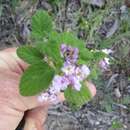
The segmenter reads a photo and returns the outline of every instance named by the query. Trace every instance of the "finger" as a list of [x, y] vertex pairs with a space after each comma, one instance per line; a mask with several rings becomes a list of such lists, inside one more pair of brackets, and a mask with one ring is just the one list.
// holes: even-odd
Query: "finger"
[[[30, 110], [41, 106], [45, 106], [52, 105], [52, 102], [48, 101], [50, 100], [46, 101], [39, 101], [39, 96], [41, 95], [32, 96], [28, 97], [24, 97], [20, 95], [22, 101], [26, 108], [26, 110]], [[65, 100], [64, 95], [63, 93], [59, 93], [57, 94], [58, 96], [58, 100], [59, 102], [63, 102]]]
[[[47, 118], [48, 110], [48, 109], [51, 104], [48, 102], [46, 104], [40, 107], [38, 107], [28, 111], [26, 116], [25, 119], [25, 125], [23, 130], [45, 130], [44, 127], [45, 122]], [[58, 96], [60, 101], [64, 101], [65, 99], [63, 93], [59, 93]]]
[[0, 69], [5, 70], [6, 70], [18, 73], [20, 74], [24, 72], [23, 71], [29, 66], [17, 56], [16, 52], [16, 48], [8, 48], [10, 49], [6, 49], [0, 52]]
[[48, 105], [45, 106], [36, 108], [27, 112], [25, 119], [25, 123], [24, 130], [43, 130], [44, 124], [46, 120], [48, 111]]
[[94, 84], [90, 82], [86, 82], [86, 86], [87, 86], [93, 98], [96, 94], [96, 88]]

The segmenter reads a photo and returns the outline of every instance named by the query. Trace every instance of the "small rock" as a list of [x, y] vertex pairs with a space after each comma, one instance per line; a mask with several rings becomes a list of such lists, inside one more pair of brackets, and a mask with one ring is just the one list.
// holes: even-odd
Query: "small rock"
[[101, 8], [102, 7], [105, 5], [105, 0], [90, 0], [90, 4]]
[[110, 20], [106, 20], [103, 25], [99, 28], [98, 32], [100, 35], [100, 36], [104, 38], [104, 37], [108, 38], [112, 36], [117, 30], [119, 26], [119, 23], [117, 19], [116, 20], [112, 19], [108, 19]]
[[118, 28], [118, 20], [115, 20], [109, 31], [108, 31], [106, 36], [107, 38], [111, 36], [115, 33]]
[[121, 96], [121, 93], [119, 89], [120, 88], [115, 88], [114, 91], [115, 96], [118, 98], [122, 97]]

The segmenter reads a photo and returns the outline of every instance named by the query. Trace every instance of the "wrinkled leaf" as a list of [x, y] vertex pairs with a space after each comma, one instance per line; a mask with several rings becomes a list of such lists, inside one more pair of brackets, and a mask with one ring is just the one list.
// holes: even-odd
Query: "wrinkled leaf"
[[40, 10], [36, 12], [32, 17], [31, 23], [32, 29], [32, 36], [36, 38], [42, 38], [48, 36], [48, 35], [52, 30], [52, 19], [51, 18], [46, 11], [44, 11]]
[[42, 60], [43, 60], [43, 56], [36, 48], [29, 46], [21, 46], [23, 47], [19, 47], [17, 50], [17, 55], [22, 59], [28, 63], [31, 64], [38, 62]]
[[56, 45], [58, 44], [52, 43], [48, 43], [50, 42], [43, 44], [45, 43], [42, 43], [38, 44], [37, 49], [40, 50], [41, 53], [49, 57], [55, 65], [57, 69], [58, 68], [62, 68], [61, 67], [63, 64], [63, 59], [61, 57], [60, 52], [60, 48]]
[[91, 94], [89, 90], [85, 84], [86, 83], [83, 83], [80, 91], [78, 91], [74, 90], [71, 86], [66, 89], [64, 93], [66, 99], [72, 109], [76, 109], [81, 107], [83, 105], [88, 101], [90, 100], [91, 96]]
[[74, 35], [73, 34], [68, 32], [63, 32], [65, 33], [61, 33], [60, 38], [60, 44], [64, 43], [69, 45], [73, 47], [77, 47], [77, 48], [81, 49], [85, 48], [85, 45], [83, 41], [79, 39]]
[[79, 54], [79, 58], [80, 58], [85, 61], [87, 62], [88, 60], [92, 60], [93, 58], [93, 54], [87, 49], [85, 48], [81, 50]]
[[42, 91], [46, 90], [49, 86], [50, 85], [52, 80], [55, 73], [53, 69], [49, 66], [48, 65], [48, 64], [41, 62], [34, 64], [29, 67], [24, 73], [22, 76], [22, 77], [20, 81], [20, 91], [21, 95], [26, 96], [32, 96], [37, 94], [41, 92]]

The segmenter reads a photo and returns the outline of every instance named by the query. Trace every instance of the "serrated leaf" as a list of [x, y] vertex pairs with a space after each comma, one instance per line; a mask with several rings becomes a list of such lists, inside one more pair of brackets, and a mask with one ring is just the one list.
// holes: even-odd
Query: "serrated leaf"
[[64, 43], [70, 45], [70, 46], [79, 48], [80, 50], [86, 47], [85, 46], [85, 45], [83, 41], [79, 39], [74, 35], [73, 34], [68, 32], [63, 32], [65, 33], [61, 33], [60, 38], [60, 43]]
[[93, 53], [91, 52], [86, 48], [85, 48], [81, 50], [79, 54], [79, 59], [81, 59], [87, 62], [88, 61], [94, 60], [93, 59]]
[[40, 52], [44, 54], [50, 58], [55, 65], [55, 66], [58, 70], [59, 67], [60, 69], [63, 64], [63, 59], [61, 57], [60, 52], [60, 48], [56, 45], [58, 44], [50, 43], [41, 43], [39, 44], [38, 44], [37, 48], [39, 48], [37, 49], [41, 51]]
[[22, 46], [18, 48], [17, 51], [17, 55], [22, 59], [28, 63], [31, 64], [38, 62], [42, 60], [43, 60], [43, 54], [40, 53], [36, 48], [29, 46]]
[[52, 25], [53, 27], [52, 23], [52, 19], [51, 18], [46, 11], [40, 10], [38, 10], [32, 17], [31, 23], [32, 31], [32, 36], [36, 38], [42, 38], [48, 36], [48, 35], [52, 30]]
[[55, 63], [56, 67], [57, 68], [61, 68], [61, 67], [63, 64], [63, 60], [60, 53], [60, 44], [61, 46], [60, 38], [60, 34], [56, 32], [52, 31], [49, 35], [49, 36], [48, 40], [44, 43], [41, 43], [37, 44], [38, 51], [39, 49], [40, 51], [41, 52], [51, 58], [54, 63]]
[[61, 39], [60, 34], [56, 32], [52, 32], [49, 34], [48, 47], [50, 49], [50, 53], [54, 59], [54, 60], [58, 62], [63, 63], [63, 59], [62, 59], [60, 51], [60, 47], [62, 43], [60, 39]]
[[64, 93], [66, 99], [72, 109], [76, 109], [79, 108], [88, 101], [90, 100], [91, 96], [91, 94], [88, 88], [85, 84], [86, 83], [83, 83], [80, 91], [78, 91], [74, 90], [71, 86], [66, 89]]
[[46, 90], [49, 86], [50, 85], [52, 80], [55, 73], [53, 69], [49, 66], [48, 65], [48, 64], [41, 62], [34, 64], [29, 67], [24, 73], [22, 76], [22, 77], [20, 81], [20, 91], [21, 95], [26, 96], [32, 96], [37, 94], [41, 92], [42, 91]]

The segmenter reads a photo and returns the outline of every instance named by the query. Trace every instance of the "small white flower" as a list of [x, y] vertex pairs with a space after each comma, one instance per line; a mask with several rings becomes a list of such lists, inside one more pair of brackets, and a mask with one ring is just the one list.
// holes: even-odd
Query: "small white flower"
[[90, 69], [85, 65], [80, 66], [82, 67], [77, 67], [75, 73], [76, 71], [76, 76], [79, 81], [83, 81], [86, 77], [87, 79], [87, 77], [90, 73]]
[[90, 73], [90, 69], [85, 65], [82, 65], [81, 69], [82, 73], [83, 74], [87, 77]]
[[79, 80], [75, 79], [75, 81], [73, 85], [74, 88], [78, 91], [80, 91], [81, 86], [81, 82], [80, 84]]
[[70, 75], [74, 73], [75, 71], [75, 66], [73, 65], [64, 65], [61, 69], [64, 74], [66, 75]]
[[82, 81], [83, 80], [81, 68], [79, 67], [77, 67], [75, 71], [76, 76], [79, 81]]
[[58, 75], [56, 75], [53, 80], [52, 82], [52, 86], [49, 88], [52, 90], [54, 90], [54, 92], [60, 92], [60, 91], [62, 87], [62, 82], [61, 84], [62, 77]]

